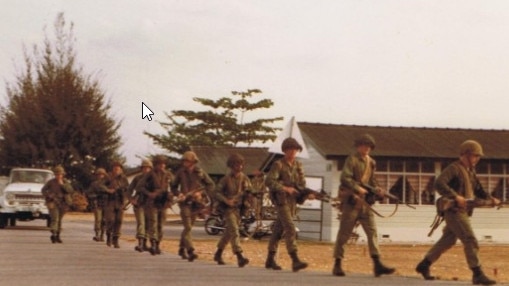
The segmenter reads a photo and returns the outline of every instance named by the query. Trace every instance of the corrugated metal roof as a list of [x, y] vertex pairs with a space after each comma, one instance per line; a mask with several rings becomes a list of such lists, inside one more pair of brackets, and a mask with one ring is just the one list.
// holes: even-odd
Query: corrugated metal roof
[[225, 146], [220, 147], [202, 146], [192, 146], [191, 150], [195, 152], [200, 160], [199, 164], [208, 174], [221, 175], [228, 173], [229, 169], [226, 165], [227, 158], [232, 154], [237, 153], [241, 154], [245, 159], [244, 172], [249, 175], [260, 168], [266, 160], [269, 155], [268, 148], [252, 147], [229, 147]]
[[478, 141], [483, 147], [486, 159], [509, 159], [509, 130], [465, 129], [439, 128], [399, 127], [366, 126], [354, 125], [341, 125], [301, 122], [297, 122], [306, 143], [313, 145], [324, 157], [346, 156], [353, 152], [353, 141], [359, 136], [365, 133], [372, 135], [376, 141], [376, 147], [372, 154], [381, 157], [413, 157], [436, 158], [458, 158], [459, 145], [466, 140], [471, 139]]

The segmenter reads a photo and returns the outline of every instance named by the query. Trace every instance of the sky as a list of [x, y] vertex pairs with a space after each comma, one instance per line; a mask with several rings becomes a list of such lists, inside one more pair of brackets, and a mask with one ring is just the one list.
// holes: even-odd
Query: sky
[[[122, 122], [120, 133], [123, 139], [122, 151], [130, 165], [140, 164], [140, 157], [160, 151], [142, 132], [164, 133], [158, 122], [166, 122], [165, 114], [174, 110], [198, 110], [203, 107], [191, 99], [198, 97], [216, 99], [230, 96], [232, 92], [258, 88], [263, 92], [252, 100], [270, 98], [274, 103], [274, 107], [246, 114], [245, 121], [261, 118], [284, 117], [275, 127], [283, 127], [294, 116], [297, 121], [338, 124], [445, 128], [508, 129], [509, 81], [509, 1], [436, 0], [416, 1], [400, 0], [325, 0], [321, 1], [285, 0], [146, 0], [142, 1], [54, 0], [0, 0], [0, 33], [2, 37], [0, 44], [0, 103], [6, 104], [5, 82], [13, 82], [17, 70], [23, 66], [23, 46], [41, 45], [46, 31], [51, 37], [57, 13], [63, 12], [68, 23], [73, 21], [78, 63], [83, 66], [85, 73], [95, 76], [113, 105], [112, 116]], [[152, 122], [141, 118], [142, 101], [154, 112]]]

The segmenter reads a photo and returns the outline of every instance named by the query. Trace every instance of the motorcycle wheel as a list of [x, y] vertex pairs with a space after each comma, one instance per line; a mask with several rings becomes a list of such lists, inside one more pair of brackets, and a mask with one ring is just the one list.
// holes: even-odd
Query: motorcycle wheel
[[220, 229], [217, 227], [222, 227], [221, 225], [221, 221], [216, 217], [209, 217], [205, 222], [205, 230], [207, 234], [212, 235], [217, 235], [220, 233]]

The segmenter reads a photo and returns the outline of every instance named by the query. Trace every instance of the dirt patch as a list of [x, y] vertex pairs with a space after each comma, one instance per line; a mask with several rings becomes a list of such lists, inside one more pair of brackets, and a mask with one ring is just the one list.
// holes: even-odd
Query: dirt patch
[[[397, 268], [396, 275], [420, 277], [415, 271], [415, 267], [431, 245], [403, 245], [381, 244], [382, 260], [386, 265]], [[484, 244], [480, 246], [480, 257], [485, 273], [490, 277], [495, 279], [500, 283], [509, 283], [509, 245]], [[471, 281], [471, 273], [466, 264], [462, 245], [458, 244], [445, 253], [431, 268], [432, 275], [439, 276], [441, 280], [456, 280]], [[299, 255], [301, 259], [309, 263], [308, 270], [319, 271], [331, 274], [333, 261], [332, 255], [334, 244], [304, 241], [299, 241]], [[346, 273], [357, 273], [372, 274], [372, 265], [366, 245], [348, 245], [343, 266]], [[242, 242], [245, 256], [250, 259], [249, 267], [264, 267], [265, 260], [267, 253], [267, 236], [260, 240], [250, 239]], [[200, 261], [207, 261], [213, 263], [213, 256], [219, 236], [212, 236], [206, 239], [195, 239], [195, 246]], [[178, 250], [178, 239], [171, 237], [163, 239], [161, 247], [164, 252], [176, 254]], [[285, 244], [281, 243], [277, 259], [278, 263], [285, 269], [291, 269], [291, 261], [286, 251]], [[224, 253], [223, 258], [227, 264], [236, 264], [236, 259], [229, 245]], [[78, 219], [93, 220], [92, 214], [73, 214], [67, 219]], [[122, 237], [126, 241], [131, 242], [134, 246], [136, 242], [134, 237]], [[132, 216], [126, 216], [126, 220], [134, 220]]]

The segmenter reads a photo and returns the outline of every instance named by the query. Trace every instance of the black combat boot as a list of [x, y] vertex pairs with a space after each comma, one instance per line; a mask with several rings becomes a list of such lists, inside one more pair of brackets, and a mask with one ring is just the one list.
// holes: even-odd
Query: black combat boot
[[268, 269], [278, 270], [282, 270], [282, 267], [277, 264], [275, 260], [275, 256], [276, 252], [274, 251], [269, 251], [265, 264], [265, 268]]
[[60, 237], [60, 232], [57, 232], [55, 237], [55, 241], [58, 243], [63, 243], [63, 242]]
[[52, 243], [56, 243], [57, 242], [56, 239], [56, 235], [53, 231], [50, 237], [50, 239]]
[[216, 261], [218, 265], [224, 265], [225, 263], [222, 258], [223, 249], [218, 248], [215, 253], [214, 256], [214, 261]]
[[99, 231], [98, 233], [96, 230], [95, 235], [93, 238], [93, 240], [97, 242], [100, 241]]
[[188, 259], [187, 254], [184, 248], [182, 247], [180, 247], [178, 251], [178, 255], [181, 256], [182, 259]]
[[118, 236], [114, 236], [113, 238], [113, 242], [112, 240], [114, 248], [120, 248], [119, 242], [119, 238]]
[[341, 259], [335, 259], [334, 265], [333, 268], [332, 274], [336, 276], [345, 276], [345, 273], [342, 268], [341, 263]]
[[151, 239], [150, 242], [151, 246], [149, 250], [149, 251], [151, 254], [152, 255], [156, 255], [157, 241], [155, 239]]
[[193, 262], [194, 260], [198, 258], [198, 255], [194, 253], [194, 249], [193, 248], [189, 248], [191, 249], [188, 249], [188, 260], [189, 262]]
[[471, 268], [471, 269], [473, 273], [472, 283], [475, 285], [492, 285], [496, 284], [496, 280], [492, 280], [485, 275], [480, 266], [477, 267]]
[[249, 263], [249, 259], [245, 258], [242, 254], [241, 252], [236, 252], [235, 255], [236, 253], [238, 264], [238, 266], [241, 268], [248, 264]]
[[372, 259], [374, 263], [374, 273], [375, 277], [378, 277], [384, 274], [391, 274], [395, 272], [395, 268], [386, 267], [386, 266], [382, 264], [378, 255], [374, 255], [373, 254]]
[[138, 238], [138, 244], [139, 245], [135, 246], [135, 251], [142, 252], [144, 251], [144, 241], [146, 241], [146, 240], [142, 238]]
[[155, 253], [156, 255], [160, 255], [161, 254], [160, 245], [160, 241], [156, 241]]
[[292, 260], [292, 271], [295, 272], [299, 271], [299, 270], [307, 268], [308, 264], [306, 262], [300, 261], [299, 257], [298, 259], [297, 251], [295, 251], [289, 254]]
[[417, 265], [415, 270], [422, 275], [425, 280], [435, 280], [436, 278], [435, 276], [431, 276], [430, 271], [430, 267], [432, 263], [426, 258], [425, 258]]
[[112, 243], [112, 238], [111, 233], [107, 233], [106, 236], [107, 237], [106, 240], [106, 245], [109, 247], [111, 247]]

